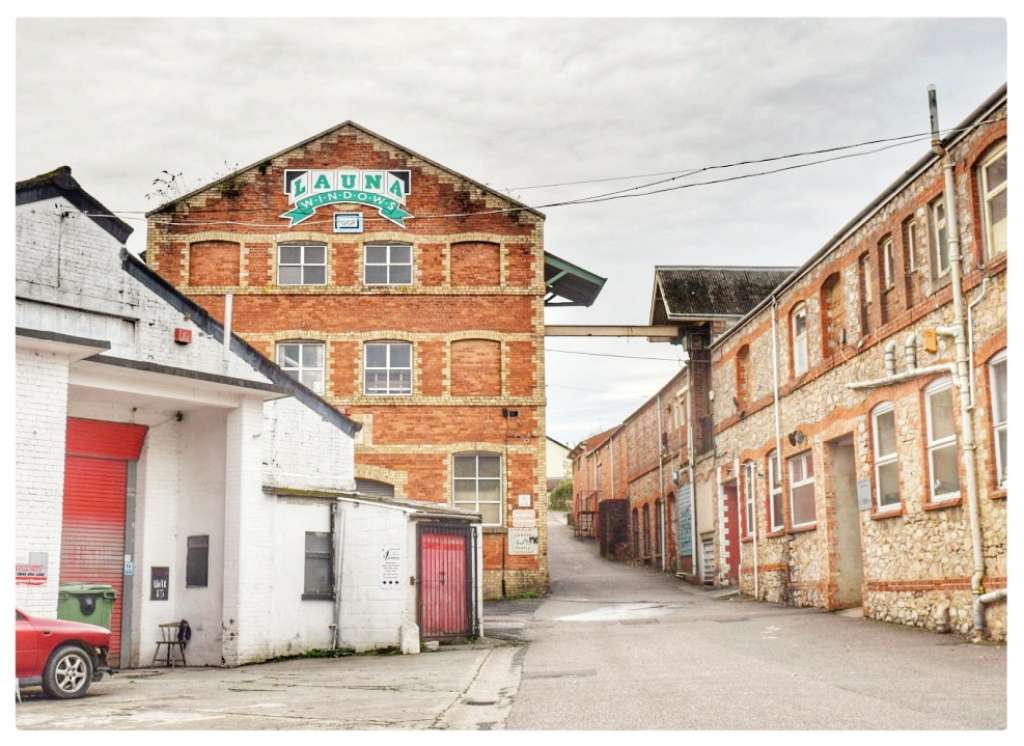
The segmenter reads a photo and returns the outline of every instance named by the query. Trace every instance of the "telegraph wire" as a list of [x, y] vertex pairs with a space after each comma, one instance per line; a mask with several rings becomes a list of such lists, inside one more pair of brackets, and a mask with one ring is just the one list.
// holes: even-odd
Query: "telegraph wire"
[[[870, 150], [844, 154], [782, 167], [715, 179], [676, 185], [659, 189], [649, 188], [703, 172], [762, 162], [769, 162], [806, 155], [862, 147], [863, 143], [795, 154], [742, 161], [731, 164], [711, 165], [677, 174], [669, 178], [612, 191], [583, 197], [540, 204], [443, 214], [408, 216], [405, 220], [423, 220], [471, 217], [481, 215], [501, 214], [605, 202], [661, 194], [667, 192], [761, 177], [835, 161], [872, 155], [889, 149], [930, 139], [930, 135], [915, 134], [864, 142], [889, 142], [886, 146]], [[158, 220], [160, 225], [194, 227], [216, 225], [279, 229], [282, 225], [233, 220]], [[118, 217], [125, 220], [147, 221], [144, 210], [124, 210], [107, 213], [81, 213], [93, 217]], [[966, 131], [987, 124], [1005, 120], [1005, 116], [982, 121], [966, 127], [948, 129], [943, 132]], [[303, 221], [302, 226], [332, 225], [333, 219]], [[366, 216], [365, 222], [391, 222], [385, 217]], [[610, 177], [605, 180], [617, 180], [633, 177]], [[236, 212], [256, 211], [254, 207]]]
[[567, 354], [573, 354], [586, 356], [616, 358], [664, 361], [682, 364], [684, 361], [677, 358], [670, 358], [646, 356], [606, 353], [600, 353], [549, 348], [544, 347], [545, 352], [553, 352]]

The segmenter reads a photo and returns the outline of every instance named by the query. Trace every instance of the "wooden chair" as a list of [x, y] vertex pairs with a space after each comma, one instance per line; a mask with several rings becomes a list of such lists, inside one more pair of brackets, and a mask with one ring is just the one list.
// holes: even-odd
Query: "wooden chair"
[[[180, 656], [182, 665], [187, 665], [185, 654], [186, 641], [178, 639], [179, 622], [159, 623], [161, 639], [157, 641], [152, 664], [154, 667], [160, 659], [166, 667], [173, 667], [176, 661], [174, 653], [176, 649]], [[160, 657], [162, 648], [164, 652], [163, 658]]]

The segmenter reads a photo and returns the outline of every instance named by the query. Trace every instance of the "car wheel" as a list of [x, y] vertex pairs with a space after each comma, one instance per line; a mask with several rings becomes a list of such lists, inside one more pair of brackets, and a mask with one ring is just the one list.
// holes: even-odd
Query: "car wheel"
[[42, 686], [48, 696], [59, 699], [70, 699], [84, 696], [90, 686], [93, 676], [93, 669], [91, 659], [88, 653], [79, 646], [69, 645], [57, 649], [51, 656], [43, 673]]

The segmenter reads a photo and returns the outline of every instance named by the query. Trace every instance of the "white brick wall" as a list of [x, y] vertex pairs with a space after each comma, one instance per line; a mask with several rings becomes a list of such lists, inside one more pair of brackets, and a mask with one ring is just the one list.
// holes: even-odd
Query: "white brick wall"
[[[264, 382], [265, 378], [236, 356], [224, 359], [222, 345], [202, 331], [159, 297], [122, 270], [119, 252], [122, 247], [112, 236], [61, 197], [16, 207], [16, 295], [20, 299], [16, 312], [18, 326], [56, 331], [89, 338], [101, 334], [112, 343], [108, 355]], [[192, 329], [192, 344], [175, 345], [172, 331], [177, 327]], [[136, 319], [132, 331], [124, 332], [124, 319]], [[54, 304], [94, 312], [84, 313], [42, 304]]]
[[[189, 663], [231, 665], [329, 645], [332, 603], [303, 602], [305, 530], [327, 530], [329, 518], [327, 503], [278, 499], [264, 492], [264, 483], [296, 489], [345, 490], [354, 488], [353, 439], [292, 398], [267, 402], [248, 389], [208, 391], [202, 385], [156, 383], [152, 374], [118, 368], [116, 376], [96, 375], [94, 363], [69, 363], [57, 357], [19, 349], [17, 360], [17, 553], [20, 561], [31, 551], [48, 552], [49, 578], [44, 586], [18, 585], [16, 602], [29, 613], [55, 617], [59, 569], [66, 417], [70, 415], [149, 425], [138, 467], [135, 525], [135, 573], [129, 584], [132, 596], [130, 663], [149, 664], [161, 623], [186, 618], [194, 628]], [[118, 242], [61, 198], [17, 207], [17, 326], [110, 341], [108, 355], [261, 382], [268, 380], [236, 356], [224, 360], [223, 347], [121, 269]], [[186, 537], [201, 534], [210, 536], [209, 587], [185, 587]], [[168, 566], [171, 584], [168, 602], [148, 599], [151, 567]], [[173, 343], [174, 327], [192, 328], [192, 343], [184, 347]]]
[[49, 561], [46, 585], [16, 585], [16, 605], [28, 614], [55, 618], [59, 578], [66, 414], [68, 362], [52, 354], [18, 348], [16, 355], [16, 512], [17, 529], [16, 548], [17, 562], [27, 561], [29, 552], [45, 552]]

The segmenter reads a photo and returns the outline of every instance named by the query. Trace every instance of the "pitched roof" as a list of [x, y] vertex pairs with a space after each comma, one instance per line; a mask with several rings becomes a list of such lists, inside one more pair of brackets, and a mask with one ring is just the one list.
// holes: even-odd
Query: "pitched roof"
[[570, 458], [574, 458], [581, 453], [585, 451], [593, 451], [605, 444], [610, 438], [622, 425], [616, 425], [608, 429], [581, 441], [569, 454]]
[[543, 213], [496, 190], [418, 153], [350, 120], [345, 120], [339, 124], [287, 147], [275, 153], [236, 170], [188, 193], [175, 198], [146, 213], [146, 218], [162, 212], [179, 203], [244, 173], [285, 155], [292, 151], [346, 128], [350, 128], [384, 143], [449, 174], [467, 182], [489, 194], [544, 219]]
[[674, 320], [703, 320], [722, 317], [741, 317], [768, 295], [794, 271], [796, 267], [662, 266], [656, 266], [654, 294], [651, 312], [651, 325]]
[[73, 177], [70, 166], [61, 166], [53, 170], [16, 183], [16, 205], [27, 204], [57, 197], [62, 197], [84, 213], [100, 227], [114, 237], [122, 245], [133, 231], [132, 227], [118, 218], [98, 200], [85, 191]]
[[[805, 262], [774, 290], [778, 294], [803, 277], [822, 261], [832, 251], [870, 219], [914, 179], [935, 163], [939, 157], [934, 148], [929, 148], [910, 168], [905, 171], [850, 220]], [[948, 149], [972, 132], [972, 125], [1006, 102], [1008, 88], [1005, 82], [982, 102], [955, 127], [949, 130], [940, 142], [944, 149]], [[726, 339], [737, 333], [768, 304], [769, 299], [766, 295], [757, 305], [753, 307], [739, 320], [711, 343], [713, 348], [722, 344]]]

